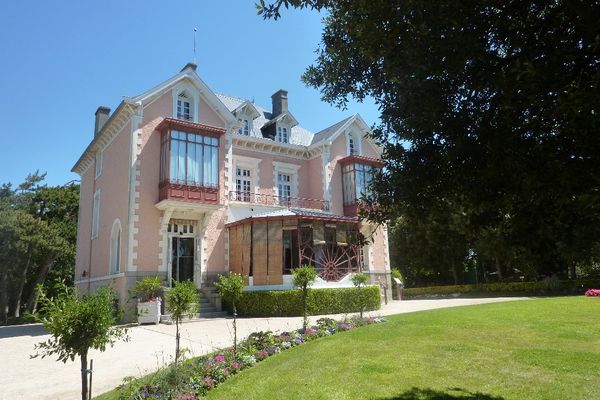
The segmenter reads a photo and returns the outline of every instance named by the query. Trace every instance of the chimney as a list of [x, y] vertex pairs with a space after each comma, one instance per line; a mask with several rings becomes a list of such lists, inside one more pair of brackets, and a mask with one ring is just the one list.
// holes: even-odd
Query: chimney
[[286, 90], [280, 89], [271, 96], [272, 100], [272, 118], [279, 116], [279, 115], [288, 111], [288, 93]]
[[111, 109], [107, 107], [103, 106], [99, 106], [95, 114], [95, 124], [94, 137], [96, 137], [98, 133], [103, 127], [109, 118], [109, 116]]

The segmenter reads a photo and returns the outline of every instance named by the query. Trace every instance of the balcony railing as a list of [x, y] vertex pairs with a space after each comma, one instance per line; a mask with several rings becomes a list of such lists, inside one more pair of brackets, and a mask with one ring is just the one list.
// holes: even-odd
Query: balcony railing
[[325, 211], [329, 211], [329, 202], [325, 200], [313, 199], [294, 197], [287, 197], [268, 194], [257, 193], [242, 191], [229, 191], [229, 200], [234, 201], [265, 205], [274, 206], [282, 206], [290, 208], [299, 208], [320, 210]]

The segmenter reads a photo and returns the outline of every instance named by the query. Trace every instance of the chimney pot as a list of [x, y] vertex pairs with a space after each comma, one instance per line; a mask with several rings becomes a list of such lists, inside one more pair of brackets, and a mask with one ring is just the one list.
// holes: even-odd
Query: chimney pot
[[288, 93], [285, 89], [280, 89], [271, 96], [272, 100], [272, 117], [274, 118], [288, 111]]
[[99, 106], [95, 114], [95, 124], [94, 137], [96, 137], [105, 124], [109, 118], [109, 116], [111, 109], [105, 106]]

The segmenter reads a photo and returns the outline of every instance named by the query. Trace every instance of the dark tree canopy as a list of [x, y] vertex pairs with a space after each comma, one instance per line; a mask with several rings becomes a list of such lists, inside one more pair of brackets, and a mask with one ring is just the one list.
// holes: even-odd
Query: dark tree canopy
[[[455, 235], [453, 242], [466, 240], [465, 258], [471, 250], [492, 263], [500, 276], [509, 275], [516, 263], [533, 268], [538, 274], [565, 273], [579, 263], [591, 260], [600, 234], [600, 1], [567, 0], [539, 1], [380, 1], [362, 0], [322, 1], [279, 0], [269, 4], [259, 4], [259, 12], [266, 18], [279, 18], [282, 7], [311, 8], [325, 12], [323, 35], [315, 63], [306, 70], [303, 80], [321, 91], [324, 100], [343, 107], [349, 98], [373, 97], [382, 114], [373, 136], [383, 144], [386, 167], [376, 185], [379, 210], [369, 216], [379, 222], [400, 217], [415, 224], [404, 227], [414, 234], [426, 224], [430, 236]], [[440, 240], [422, 239], [423, 249], [436, 254]], [[441, 223], [443, 213], [452, 225]]]

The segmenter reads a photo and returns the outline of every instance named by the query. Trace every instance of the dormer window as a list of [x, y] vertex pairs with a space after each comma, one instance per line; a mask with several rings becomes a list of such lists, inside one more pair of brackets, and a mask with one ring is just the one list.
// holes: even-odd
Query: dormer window
[[248, 119], [238, 119], [241, 125], [240, 129], [238, 130], [238, 134], [241, 135], [245, 136], [249, 136], [250, 128], [250, 124]]
[[177, 100], [177, 116], [176, 114], [177, 119], [188, 120], [193, 120], [192, 109], [192, 104], [191, 100], [185, 92], [183, 92], [178, 95]]
[[288, 128], [286, 127], [278, 126], [277, 128], [276, 141], [278, 142], [285, 143], [289, 143]]

